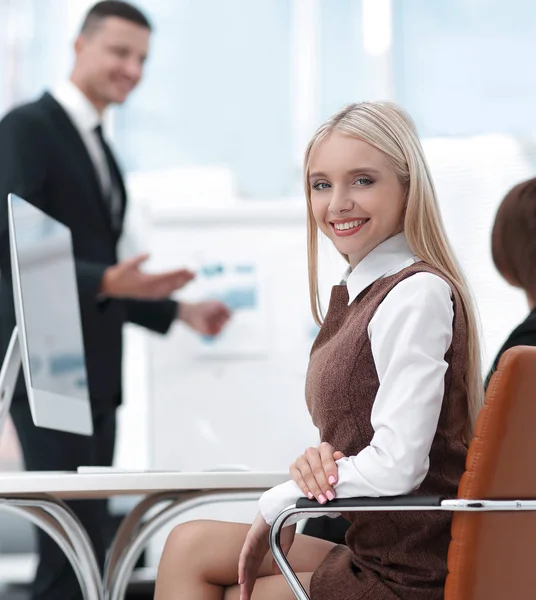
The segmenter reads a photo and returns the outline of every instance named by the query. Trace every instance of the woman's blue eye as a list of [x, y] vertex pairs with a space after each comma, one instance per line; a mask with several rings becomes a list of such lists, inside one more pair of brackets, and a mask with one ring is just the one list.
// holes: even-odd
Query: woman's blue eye
[[328, 188], [330, 184], [326, 182], [318, 182], [312, 185], [313, 189], [318, 190], [324, 190]]
[[361, 176], [357, 178], [354, 183], [357, 183], [358, 185], [365, 186], [371, 185], [373, 182], [370, 178], [363, 176]]

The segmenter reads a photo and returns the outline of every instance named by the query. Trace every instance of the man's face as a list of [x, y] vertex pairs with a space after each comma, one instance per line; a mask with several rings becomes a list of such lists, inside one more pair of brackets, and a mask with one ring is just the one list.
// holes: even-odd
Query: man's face
[[107, 17], [97, 24], [95, 28], [79, 36], [75, 44], [77, 77], [91, 101], [101, 109], [112, 103], [122, 104], [141, 79], [144, 65], [148, 52], [150, 33], [149, 29], [124, 19], [113, 17]]

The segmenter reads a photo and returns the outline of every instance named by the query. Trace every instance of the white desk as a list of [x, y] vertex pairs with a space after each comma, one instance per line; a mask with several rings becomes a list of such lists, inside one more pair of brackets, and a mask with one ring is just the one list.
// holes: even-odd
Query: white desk
[[[0, 473], [0, 507], [20, 513], [52, 536], [62, 549], [73, 566], [86, 600], [122, 600], [135, 563], [149, 539], [158, 529], [183, 512], [204, 504], [255, 500], [266, 490], [288, 479], [288, 473], [262, 472], [207, 472], [195, 473], [111, 471], [87, 474], [47, 472]], [[113, 541], [102, 578], [99, 572], [95, 555], [87, 533], [63, 500], [103, 498], [128, 494], [143, 495], [144, 499], [126, 516]]]

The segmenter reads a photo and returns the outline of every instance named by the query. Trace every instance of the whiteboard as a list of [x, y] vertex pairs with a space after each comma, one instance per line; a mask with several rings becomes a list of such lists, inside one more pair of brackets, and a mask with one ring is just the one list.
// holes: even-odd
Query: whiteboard
[[[234, 313], [231, 323], [219, 338], [207, 340], [183, 326], [177, 326], [165, 337], [151, 336], [149, 343], [149, 362], [151, 463], [155, 468], [189, 470], [221, 468], [227, 466], [266, 470], [284, 470], [308, 446], [319, 442], [305, 405], [304, 390], [306, 369], [311, 345], [318, 330], [310, 314], [307, 276], [304, 207], [282, 210], [273, 206], [263, 209], [257, 206], [248, 216], [238, 207], [207, 219], [206, 214], [194, 211], [154, 216], [150, 245], [155, 270], [177, 265], [177, 260], [196, 271], [198, 277], [180, 297], [185, 301], [218, 298], [229, 302]], [[332, 282], [337, 284], [346, 266], [342, 259], [326, 244], [323, 250], [322, 271], [334, 271], [323, 291], [327, 302]]]

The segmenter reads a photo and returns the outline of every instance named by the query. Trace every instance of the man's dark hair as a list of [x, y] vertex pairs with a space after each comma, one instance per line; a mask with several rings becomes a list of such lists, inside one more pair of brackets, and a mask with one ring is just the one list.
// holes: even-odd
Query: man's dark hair
[[118, 0], [104, 0], [96, 4], [88, 11], [81, 28], [81, 33], [86, 34], [92, 33], [101, 23], [105, 19], [109, 17], [115, 17], [123, 19], [148, 29], [150, 32], [152, 29], [151, 24], [145, 15], [138, 9], [129, 3]]
[[532, 298], [536, 298], [536, 178], [532, 178], [513, 187], [504, 198], [497, 212], [492, 232], [492, 252], [493, 260], [497, 269], [505, 279], [523, 289], [530, 294]]

